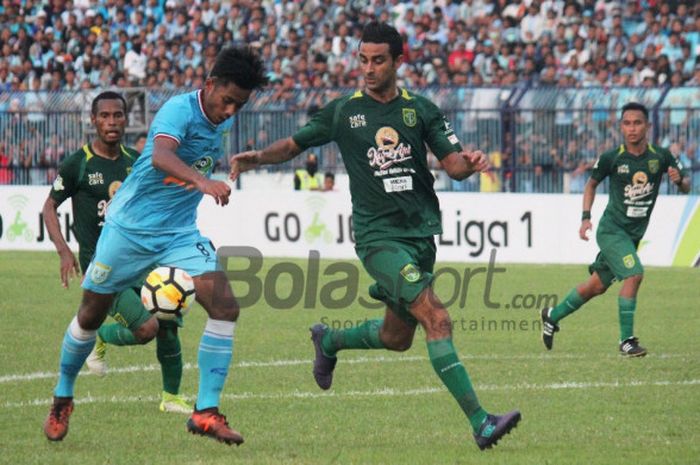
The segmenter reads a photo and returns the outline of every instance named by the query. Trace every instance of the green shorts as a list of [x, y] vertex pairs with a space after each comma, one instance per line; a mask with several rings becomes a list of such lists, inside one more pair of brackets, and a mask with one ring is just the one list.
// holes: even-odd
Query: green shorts
[[[116, 294], [108, 313], [118, 323], [132, 331], [136, 330], [140, 327], [153, 316], [143, 305], [136, 289], [129, 288]], [[182, 316], [173, 321], [181, 328], [183, 325]], [[165, 321], [159, 320], [161, 327]], [[170, 324], [167, 321], [166, 325]]]
[[356, 246], [356, 252], [366, 270], [376, 282], [369, 289], [369, 294], [372, 298], [382, 301], [403, 320], [412, 325], [417, 325], [417, 320], [411, 315], [408, 307], [419, 295], [426, 288], [430, 286], [433, 280], [433, 270], [435, 262], [436, 248], [433, 236], [428, 238], [379, 240]]
[[637, 254], [637, 248], [641, 238], [636, 240], [628, 235], [624, 230], [616, 226], [601, 222], [596, 233], [597, 242], [600, 249], [595, 261], [589, 267], [589, 273], [597, 272], [604, 286], [609, 287], [615, 279], [620, 281], [635, 275], [642, 275], [644, 271], [640, 260]]

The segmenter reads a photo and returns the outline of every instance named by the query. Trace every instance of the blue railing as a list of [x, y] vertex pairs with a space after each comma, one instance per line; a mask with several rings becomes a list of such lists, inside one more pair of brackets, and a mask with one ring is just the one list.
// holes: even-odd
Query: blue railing
[[[592, 87], [588, 88], [526, 87], [499, 88], [485, 87], [431, 87], [415, 91], [430, 99], [444, 111], [465, 147], [479, 148], [487, 153], [494, 167], [492, 172], [454, 183], [441, 173], [437, 161], [432, 160], [436, 171], [436, 187], [442, 190], [532, 192], [580, 192], [595, 159], [602, 152], [620, 144], [619, 107], [630, 101], [642, 102], [650, 108], [652, 125], [651, 141], [670, 148], [693, 173], [694, 192], [700, 193], [700, 87], [660, 88], [634, 88]], [[0, 183], [45, 184], [53, 178], [57, 165], [64, 156], [80, 147], [91, 134], [89, 110], [91, 100], [98, 91], [83, 92], [29, 92], [0, 94]], [[277, 139], [291, 135], [308, 120], [311, 113], [334, 98], [355, 91], [351, 89], [310, 89], [259, 92], [240, 114], [225, 148], [231, 152], [260, 147]], [[144, 89], [120, 89], [128, 98], [130, 109], [130, 125], [127, 134], [127, 142], [146, 129], [152, 117], [169, 97], [187, 90], [167, 91]], [[312, 149], [319, 155], [322, 171], [344, 172], [342, 160], [334, 144]], [[268, 170], [293, 170], [303, 165], [303, 156]], [[227, 169], [225, 160], [217, 169]], [[673, 188], [663, 191], [673, 193]]]

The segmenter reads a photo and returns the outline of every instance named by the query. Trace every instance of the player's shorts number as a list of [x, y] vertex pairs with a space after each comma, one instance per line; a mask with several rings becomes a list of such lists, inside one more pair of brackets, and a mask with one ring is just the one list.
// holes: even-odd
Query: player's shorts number
[[[200, 251], [200, 253], [206, 257], [210, 257], [211, 255], [211, 253], [203, 243], [200, 242], [196, 244], [196, 248]], [[210, 242], [210, 246], [211, 248], [211, 244]]]

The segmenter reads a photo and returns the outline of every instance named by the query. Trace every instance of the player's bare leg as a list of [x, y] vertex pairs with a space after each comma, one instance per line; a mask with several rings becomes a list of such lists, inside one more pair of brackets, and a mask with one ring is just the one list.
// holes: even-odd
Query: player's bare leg
[[69, 419], [73, 409], [73, 396], [75, 380], [87, 357], [95, 343], [96, 331], [105, 319], [113, 298], [113, 294], [100, 294], [84, 289], [82, 299], [77, 315], [71, 322], [65, 334], [61, 349], [59, 378], [54, 393], [52, 405], [43, 427], [46, 437], [52, 441], [60, 441], [68, 434]]
[[225, 383], [232, 357], [235, 322], [239, 316], [240, 310], [227, 278], [223, 272], [217, 271], [194, 277], [197, 300], [207, 312], [209, 317], [199, 347], [198, 363], [200, 371], [199, 388], [195, 409], [187, 424], [188, 431], [194, 434], [206, 435], [224, 443], [240, 445], [245, 441], [239, 432], [229, 427], [226, 417], [219, 412], [220, 393]]
[[520, 412], [516, 410], [500, 416], [489, 414], [481, 407], [466, 370], [458, 356], [452, 341], [452, 324], [451, 319], [446, 309], [439, 299], [433, 292], [431, 287], [424, 289], [415, 301], [410, 306], [411, 313], [425, 329], [429, 356], [435, 372], [445, 385], [458, 403], [460, 407], [468, 418], [474, 433], [474, 439], [481, 450], [491, 448], [505, 435], [516, 427], [521, 418]]

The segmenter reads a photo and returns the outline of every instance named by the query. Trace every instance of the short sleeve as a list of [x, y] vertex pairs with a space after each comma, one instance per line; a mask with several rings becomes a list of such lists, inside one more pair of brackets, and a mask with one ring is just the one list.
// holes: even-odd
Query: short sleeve
[[185, 100], [181, 99], [169, 99], [161, 108], [156, 115], [151, 125], [151, 131], [154, 139], [161, 136], [170, 138], [176, 140], [179, 145], [185, 137], [189, 125], [190, 115], [189, 108], [184, 108]]
[[610, 152], [606, 152], [599, 157], [594, 164], [593, 169], [590, 177], [594, 179], [598, 182], [600, 182], [606, 178], [610, 173], [612, 161], [612, 157]]
[[300, 129], [292, 136], [294, 141], [303, 151], [310, 147], [320, 146], [333, 141], [333, 128], [338, 100], [334, 100], [320, 110]]
[[434, 155], [440, 160], [453, 152], [460, 152], [462, 148], [457, 136], [448, 120], [439, 108], [429, 101], [426, 101], [425, 110], [425, 131], [424, 138], [426, 143]]
[[60, 164], [58, 173], [52, 185], [49, 195], [58, 205], [62, 204], [65, 200], [73, 196], [76, 192], [79, 184], [80, 168], [80, 163], [82, 159], [81, 154], [75, 154], [68, 157]]

